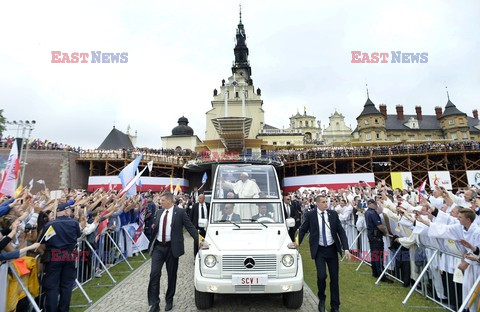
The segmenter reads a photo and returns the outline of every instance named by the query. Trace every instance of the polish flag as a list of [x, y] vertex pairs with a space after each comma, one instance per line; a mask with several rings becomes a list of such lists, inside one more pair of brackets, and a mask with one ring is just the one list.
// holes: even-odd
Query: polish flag
[[3, 173], [0, 184], [0, 195], [8, 195], [12, 197], [15, 195], [16, 184], [20, 168], [19, 150], [18, 149], [16, 140], [14, 140], [9, 156], [6, 167]]

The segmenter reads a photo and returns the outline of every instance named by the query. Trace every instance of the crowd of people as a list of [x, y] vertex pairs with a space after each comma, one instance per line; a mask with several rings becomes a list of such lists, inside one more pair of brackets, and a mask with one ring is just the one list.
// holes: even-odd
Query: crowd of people
[[[424, 154], [424, 153], [444, 151], [475, 151], [480, 149], [480, 142], [466, 141], [464, 142], [430, 143], [418, 144], [403, 144], [379, 146], [368, 145], [364, 146], [332, 146], [316, 145], [315, 147], [298, 149], [294, 148], [263, 152], [258, 155], [244, 155], [230, 156], [229, 161], [240, 161], [244, 160], [260, 162], [281, 162], [285, 163], [302, 160], [324, 158], [359, 157], [367, 157], [381, 155]], [[143, 159], [149, 161], [161, 162], [182, 165], [189, 163], [192, 164], [197, 164], [205, 162], [221, 162], [225, 160], [210, 156], [206, 157], [202, 152], [196, 152], [189, 149], [172, 149], [162, 148], [158, 149], [144, 148], [122, 149], [113, 150], [95, 149], [83, 149], [79, 147], [74, 147], [61, 143], [52, 142], [45, 140], [36, 139], [32, 140], [28, 143], [29, 149], [38, 150], [65, 150], [79, 153], [79, 158], [90, 159], [132, 159], [143, 153]], [[12, 137], [0, 138], [1, 148], [11, 148], [14, 138]]]
[[[35, 150], [62, 150], [74, 152], [78, 152], [81, 150], [80, 147], [75, 147], [67, 144], [54, 142], [48, 140], [34, 139], [27, 140], [26, 138], [24, 141], [24, 149], [28, 144], [28, 149]], [[12, 146], [15, 138], [11, 136], [6, 137], [0, 137], [0, 147], [10, 149]]]
[[188, 149], [158, 149], [136, 148], [134, 149], [127, 149], [109, 150], [97, 149], [79, 150], [79, 158], [90, 159], [128, 159], [132, 159], [142, 154], [143, 154], [142, 160], [169, 163], [182, 165], [184, 164], [193, 157], [195, 157], [199, 154]]
[[414, 144], [403, 144], [379, 146], [321, 146], [303, 149], [286, 149], [278, 150], [278, 154], [283, 162], [289, 162], [301, 160], [321, 158], [357, 157], [367, 157], [380, 155], [420, 154], [432, 152], [465, 151], [475, 151], [480, 149], [480, 142], [466, 141], [464, 142], [434, 143]]
[[[333, 190], [322, 189], [298, 191], [285, 197], [285, 203], [292, 203], [302, 220], [308, 211], [317, 210], [317, 196], [324, 196], [328, 203], [328, 209], [336, 212], [346, 232], [349, 244], [352, 244], [351, 252], [360, 260], [368, 260], [372, 266], [372, 276], [378, 279], [384, 270], [384, 264], [393, 258], [394, 268], [389, 268], [388, 272], [403, 282], [403, 287], [411, 287], [429, 258], [433, 256], [434, 249], [439, 251], [428, 272], [430, 295], [450, 308], [457, 311], [480, 274], [480, 194], [477, 188], [458, 190], [455, 194], [442, 187], [437, 187], [429, 194], [422, 194], [411, 188], [407, 190], [391, 189], [383, 181], [372, 187], [360, 184], [345, 189]], [[478, 300], [470, 307], [470, 311], [477, 311]], [[394, 282], [384, 275], [380, 281], [388, 283]], [[463, 275], [463, 279], [453, 279], [456, 274]], [[393, 256], [398, 250], [398, 256]]]
[[[45, 298], [44, 305], [47, 311], [67, 311], [72, 289], [76, 278], [82, 283], [94, 276], [99, 278], [106, 268], [100, 265], [99, 258], [107, 268], [122, 260], [120, 252], [128, 254], [127, 248], [118, 250], [118, 246], [123, 246], [128, 240], [125, 236], [121, 239], [122, 228], [129, 224], [142, 224], [141, 230], [145, 235], [149, 235], [151, 228], [152, 214], [156, 211], [152, 200], [159, 201], [159, 194], [146, 193], [128, 198], [119, 196], [116, 191], [105, 191], [101, 189], [89, 194], [82, 190], [63, 190], [59, 198], [51, 198], [52, 194], [46, 189], [34, 194], [30, 193], [29, 188], [25, 188], [16, 198], [1, 197], [0, 202], [0, 244], [1, 250], [0, 261], [12, 260], [16, 268], [26, 265], [30, 275], [28, 279], [34, 281], [28, 283], [30, 293], [39, 296], [39, 285], [41, 285]], [[21, 307], [28, 305], [27, 297], [19, 301], [17, 290], [9, 285], [8, 311], [23, 311]], [[81, 265], [75, 270], [75, 263], [79, 255], [78, 249], [82, 252]], [[62, 255], [65, 251], [73, 261], [65, 261]], [[59, 268], [58, 265], [65, 262], [71, 266]], [[59, 295], [61, 300], [56, 303]], [[37, 262], [37, 257], [42, 262]]]

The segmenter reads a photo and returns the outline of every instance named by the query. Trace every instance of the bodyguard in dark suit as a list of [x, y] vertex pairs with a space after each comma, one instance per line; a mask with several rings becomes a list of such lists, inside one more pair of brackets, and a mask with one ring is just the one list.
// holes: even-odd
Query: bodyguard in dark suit
[[295, 234], [297, 229], [300, 222], [300, 216], [297, 210], [291, 203], [291, 196], [289, 195], [285, 195], [287, 196], [284, 196], [283, 208], [284, 214], [285, 219], [289, 218], [293, 218], [295, 221], [295, 227], [289, 228], [288, 231], [290, 237], [293, 243], [295, 240]]
[[[192, 211], [190, 215], [190, 219], [195, 227], [199, 232], [202, 237], [205, 237], [206, 233], [205, 229], [198, 226], [198, 223], [199, 219], [208, 219], [210, 208], [210, 204], [205, 202], [205, 195], [201, 193], [198, 197], [198, 202], [193, 205]], [[194, 244], [194, 258], [198, 252], [198, 244]]]
[[159, 306], [160, 280], [162, 268], [165, 262], [168, 276], [168, 286], [165, 299], [166, 301], [165, 311], [170, 311], [173, 306], [173, 299], [175, 292], [179, 257], [184, 254], [184, 244], [183, 227], [185, 227], [189, 233], [194, 239], [195, 243], [198, 244], [198, 238], [197, 231], [188, 217], [184, 209], [174, 207], [174, 197], [172, 193], [165, 193], [161, 198], [161, 204], [162, 208], [157, 211], [154, 221], [152, 238], [155, 240], [151, 245], [149, 252], [152, 258], [150, 278], [148, 288], [148, 302], [151, 307], [149, 312], [155, 312], [160, 311]]
[[324, 312], [325, 310], [326, 269], [326, 263], [330, 274], [331, 311], [339, 311], [340, 299], [338, 282], [339, 266], [337, 253], [342, 253], [342, 249], [345, 250], [346, 257], [350, 260], [350, 254], [346, 235], [336, 212], [332, 210], [327, 210], [327, 198], [324, 196], [317, 196], [316, 203], [318, 208], [305, 214], [304, 221], [299, 230], [299, 243], [301, 243], [306, 233], [309, 232], [310, 236], [309, 240], [311, 255], [315, 261], [317, 272], [317, 279], [319, 303], [318, 310]]

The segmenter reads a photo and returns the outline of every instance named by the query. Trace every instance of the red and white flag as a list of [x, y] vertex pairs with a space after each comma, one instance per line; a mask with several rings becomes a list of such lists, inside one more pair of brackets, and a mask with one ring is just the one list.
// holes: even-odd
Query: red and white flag
[[419, 200], [421, 197], [425, 197], [425, 199], [427, 194], [425, 188], [427, 180], [425, 180], [420, 186], [418, 190], [419, 196]]
[[17, 140], [14, 140], [9, 156], [6, 167], [3, 174], [0, 184], [0, 195], [8, 195], [13, 197], [15, 192], [18, 175], [20, 168], [20, 162], [17, 144]]

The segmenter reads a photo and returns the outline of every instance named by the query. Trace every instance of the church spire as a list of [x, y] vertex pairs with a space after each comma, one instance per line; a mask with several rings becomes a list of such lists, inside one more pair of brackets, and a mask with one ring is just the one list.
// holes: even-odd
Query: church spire
[[251, 72], [251, 68], [248, 59], [249, 52], [248, 48], [246, 44], [246, 35], [244, 26], [242, 20], [241, 6], [240, 5], [239, 18], [239, 23], [237, 27], [236, 34], [236, 44], [234, 49], [234, 53], [235, 59], [234, 64], [232, 68], [232, 73], [235, 74], [240, 75], [245, 77], [246, 81], [250, 81]]
[[242, 18], [241, 20], [242, 15], [241, 10], [241, 3], [239, 6], [239, 15], [240, 19], [239, 17], [240, 22], [238, 23], [242, 24]]

